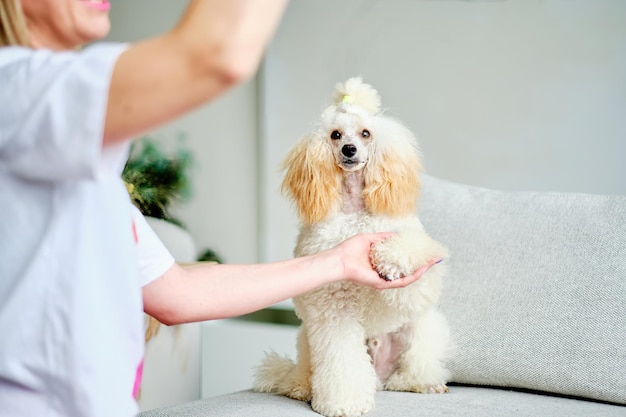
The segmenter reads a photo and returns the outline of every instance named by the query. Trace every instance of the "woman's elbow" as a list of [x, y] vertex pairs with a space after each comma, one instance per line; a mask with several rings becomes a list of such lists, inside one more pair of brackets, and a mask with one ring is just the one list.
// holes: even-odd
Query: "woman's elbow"
[[214, 41], [212, 45], [204, 47], [202, 51], [196, 51], [195, 61], [195, 65], [200, 71], [202, 77], [218, 81], [225, 88], [232, 87], [245, 82], [254, 77], [258, 70], [263, 54], [263, 50], [253, 42], [249, 42], [225, 39], [223, 38]]
[[164, 307], [156, 308], [149, 308], [144, 306], [144, 312], [166, 326], [170, 326], [184, 323], [185, 322], [181, 317], [179, 313], [176, 309], [170, 308], [162, 308]]
[[239, 54], [234, 54], [235, 56], [223, 58], [217, 62], [212, 62], [206, 66], [211, 75], [217, 78], [224, 88], [229, 88], [234, 87], [247, 81], [254, 77], [258, 69], [259, 63], [247, 57], [240, 57]]
[[182, 295], [180, 289], [183, 282], [185, 270], [175, 263], [160, 277], [146, 285], [142, 289], [143, 308], [145, 313], [153, 317], [160, 322], [168, 326], [178, 324], [185, 322], [185, 305], [181, 301]]

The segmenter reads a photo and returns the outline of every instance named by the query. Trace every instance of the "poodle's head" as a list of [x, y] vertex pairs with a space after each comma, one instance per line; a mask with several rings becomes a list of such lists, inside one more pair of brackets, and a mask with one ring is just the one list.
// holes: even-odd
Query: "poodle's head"
[[381, 103], [378, 92], [359, 78], [350, 78], [344, 83], [337, 84], [333, 97], [333, 104], [323, 112], [317, 128], [310, 134], [302, 138], [287, 156], [284, 165], [286, 172], [282, 188], [295, 202], [302, 222], [308, 224], [324, 220], [330, 214], [341, 209], [343, 177], [347, 175], [356, 176], [363, 182], [362, 196], [365, 209], [373, 215], [402, 216], [415, 214], [416, 203], [419, 192], [420, 157], [415, 138], [407, 128], [396, 120], [383, 114], [380, 109]]

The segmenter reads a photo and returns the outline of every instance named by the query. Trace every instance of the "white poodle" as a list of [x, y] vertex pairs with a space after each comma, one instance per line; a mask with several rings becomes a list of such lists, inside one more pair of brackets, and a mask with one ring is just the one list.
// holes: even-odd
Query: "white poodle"
[[[411, 273], [433, 260], [447, 257], [447, 250], [427, 235], [416, 213], [421, 166], [415, 138], [405, 126], [380, 112], [380, 98], [376, 90], [356, 77], [336, 86], [334, 104], [323, 112], [319, 126], [314, 132], [301, 139], [285, 160], [286, 174], [282, 189], [295, 201], [302, 224], [294, 255], [301, 256], [323, 251], [358, 233], [393, 231], [397, 234], [372, 246], [370, 261], [384, 279], [393, 280]], [[446, 392], [447, 371], [444, 363], [449, 351], [450, 338], [447, 323], [435, 307], [440, 294], [443, 265], [432, 266], [415, 284], [403, 288], [380, 291], [346, 282], [325, 285], [293, 299], [296, 311], [302, 322], [297, 342], [297, 363], [270, 353], [256, 372], [255, 390], [275, 393], [310, 402], [313, 409], [324, 416], [360, 416], [374, 407], [376, 389], [430, 393]]]

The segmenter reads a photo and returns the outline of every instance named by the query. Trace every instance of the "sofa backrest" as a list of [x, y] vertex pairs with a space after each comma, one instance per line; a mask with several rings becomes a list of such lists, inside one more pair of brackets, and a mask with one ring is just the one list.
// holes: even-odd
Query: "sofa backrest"
[[456, 347], [450, 366], [453, 382], [531, 389], [626, 404], [626, 196], [499, 191], [453, 183], [425, 175], [420, 203], [420, 216], [428, 232], [450, 249], [451, 257], [446, 262], [450, 268], [440, 306], [450, 323]]

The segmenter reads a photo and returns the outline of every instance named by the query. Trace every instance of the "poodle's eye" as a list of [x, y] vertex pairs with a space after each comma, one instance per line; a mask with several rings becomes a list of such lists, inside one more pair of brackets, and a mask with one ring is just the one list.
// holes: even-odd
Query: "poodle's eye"
[[370, 132], [366, 129], [364, 129], [361, 134], [363, 138], [367, 138], [370, 137]]
[[341, 134], [338, 130], [334, 130], [331, 134], [331, 139], [336, 140], [341, 139], [342, 135]]

